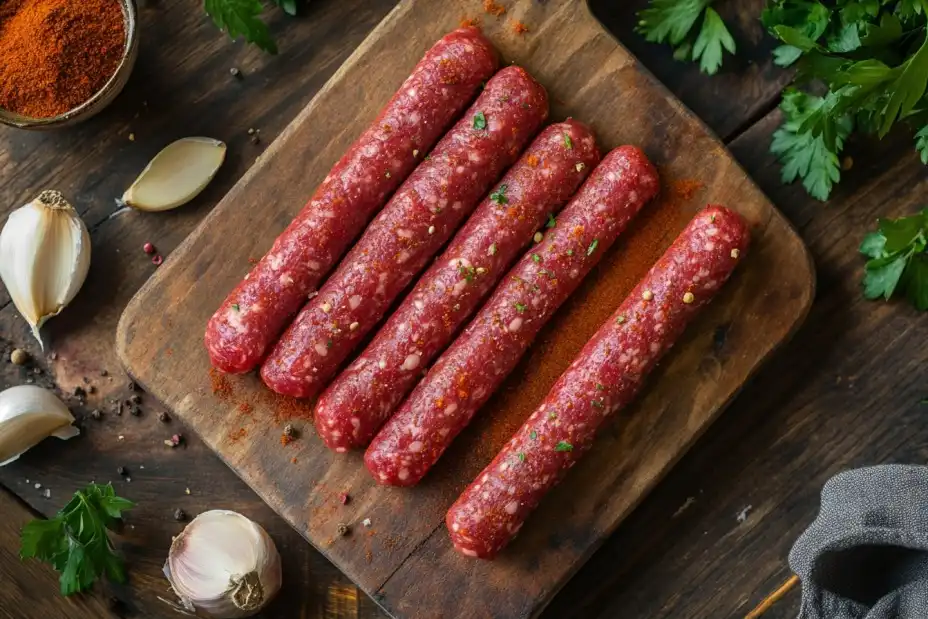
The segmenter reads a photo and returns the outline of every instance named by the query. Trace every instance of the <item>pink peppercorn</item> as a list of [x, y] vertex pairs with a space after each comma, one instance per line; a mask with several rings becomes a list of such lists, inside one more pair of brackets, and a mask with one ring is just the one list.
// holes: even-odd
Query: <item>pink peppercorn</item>
[[147, 254], [154, 254], [156, 250], [155, 246], [150, 242], [146, 242], [143, 247], [143, 251]]
[[163, 258], [161, 255], [157, 255], [152, 258], [152, 263], [156, 266], [160, 266], [163, 262]]
[[350, 500], [348, 493], [341, 493], [340, 497], [340, 501], [342, 505], [347, 505]]

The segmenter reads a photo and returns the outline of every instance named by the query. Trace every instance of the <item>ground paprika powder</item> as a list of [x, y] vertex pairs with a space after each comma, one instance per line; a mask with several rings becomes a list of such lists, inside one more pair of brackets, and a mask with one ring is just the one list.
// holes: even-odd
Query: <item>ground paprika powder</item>
[[101, 89], [115, 72], [121, 60], [126, 42], [126, 32], [122, 9], [118, 0], [0, 0], [0, 108], [34, 118], [54, 117], [73, 109], [89, 99]]

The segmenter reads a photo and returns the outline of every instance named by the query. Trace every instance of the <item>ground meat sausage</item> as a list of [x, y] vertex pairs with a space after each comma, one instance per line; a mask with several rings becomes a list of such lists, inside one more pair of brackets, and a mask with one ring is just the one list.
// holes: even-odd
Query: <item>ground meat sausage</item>
[[377, 481], [390, 485], [413, 485], [421, 479], [514, 367], [541, 328], [574, 290], [635, 215], [658, 191], [658, 174], [642, 151], [625, 145], [609, 153], [557, 219], [557, 226], [546, 231], [544, 239], [517, 263], [467, 328], [452, 344], [377, 435], [365, 454], [366, 465]]
[[[260, 372], [265, 384], [280, 394], [304, 398], [317, 396], [364, 337], [383, 317], [393, 302], [423, 269], [503, 173], [513, 162], [547, 117], [548, 105], [545, 89], [520, 67], [510, 66], [496, 73], [473, 105], [401, 187], [315, 297], [302, 310], [269, 355]], [[417, 369], [411, 361], [404, 368], [411, 371]]]
[[643, 382], [703, 305], [709, 302], [744, 256], [749, 242], [749, 230], [744, 220], [734, 211], [712, 206], [700, 212], [613, 315], [593, 336], [528, 420], [448, 511], [446, 521], [454, 546], [465, 555], [491, 559], [515, 535], [544, 496], [591, 446], [598, 429], [614, 414], [632, 401], [642, 388]]
[[378, 210], [475, 96], [482, 82], [490, 78], [497, 66], [497, 54], [487, 39], [475, 28], [461, 28], [443, 37], [427, 53], [373, 123], [335, 165], [305, 207], [277, 239], [272, 248], [232, 292], [209, 321], [204, 340], [213, 365], [224, 372], [244, 373], [257, 367], [288, 322]]
[[421, 377], [421, 368], [428, 366], [453, 338], [460, 327], [482, 303], [541, 226], [556, 226], [554, 215], [574, 193], [600, 159], [592, 130], [574, 119], [546, 127], [508, 172], [491, 195], [485, 199], [446, 249], [360, 355], [320, 396], [314, 413], [317, 431], [329, 448], [340, 452], [367, 445], [385, 420]]

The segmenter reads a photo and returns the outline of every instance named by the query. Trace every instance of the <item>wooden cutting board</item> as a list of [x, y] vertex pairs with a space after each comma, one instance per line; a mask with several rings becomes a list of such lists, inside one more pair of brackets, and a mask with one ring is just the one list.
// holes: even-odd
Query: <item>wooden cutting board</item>
[[[499, 18], [484, 14], [482, 0], [406, 0], [383, 21], [253, 167], [127, 306], [118, 329], [118, 350], [129, 372], [207, 442], [218, 455], [285, 519], [392, 614], [401, 617], [533, 617], [712, 422], [767, 357], [796, 330], [812, 302], [814, 287], [813, 265], [800, 239], [709, 130], [653, 79], [577, 0], [502, 0], [508, 12]], [[553, 121], [570, 115], [592, 124], [605, 150], [627, 142], [643, 147], [662, 172], [664, 194], [632, 227], [547, 328], [496, 399], [492, 400], [421, 485], [411, 489], [379, 487], [369, 478], [359, 453], [338, 456], [325, 449], [306, 419], [310, 407], [272, 396], [254, 375], [213, 380], [202, 341], [205, 324], [216, 307], [300, 209], [333, 164], [399, 86], [428, 47], [465, 18], [477, 17], [506, 60], [523, 65], [550, 90]], [[753, 250], [739, 271], [653, 375], [644, 396], [601, 434], [596, 446], [543, 503], [514, 542], [494, 563], [466, 559], [453, 551], [442, 522], [446, 509], [531, 411], [570, 360], [681, 229], [692, 214], [708, 202], [724, 204], [741, 212], [754, 226]], [[302, 438], [286, 446], [281, 443], [282, 428], [289, 422], [304, 430]], [[351, 524], [350, 536], [337, 536], [338, 523]], [[517, 21], [529, 27], [527, 34], [514, 33]]]

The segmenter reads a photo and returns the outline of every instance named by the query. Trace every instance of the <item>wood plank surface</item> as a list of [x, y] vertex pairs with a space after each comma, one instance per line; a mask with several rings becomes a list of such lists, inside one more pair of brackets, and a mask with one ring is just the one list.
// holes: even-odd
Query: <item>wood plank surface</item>
[[[878, 215], [904, 215], [923, 203], [927, 177], [905, 133], [883, 142], [857, 141], [848, 145], [855, 165], [827, 204], [812, 201], [800, 187], [780, 184], [778, 164], [766, 153], [779, 115], [753, 116], [775, 106], [778, 85], [789, 75], [770, 67], [757, 21], [762, 0], [719, 0], [715, 5], [727, 19], [742, 53], [747, 38], [755, 63], [726, 62], [719, 77], [702, 76], [690, 63], [673, 62], [664, 46], [647, 44], [634, 31], [634, 14], [647, 0], [590, 0], [596, 16], [720, 136], [729, 142], [737, 159], [796, 226], [811, 249], [820, 274], [816, 302], [804, 326], [588, 562], [542, 614], [545, 619], [674, 619], [739, 618], [787, 577], [786, 552], [817, 511], [819, 490], [825, 477], [849, 467], [882, 462], [924, 463], [928, 432], [920, 400], [928, 396], [924, 342], [928, 337], [928, 323], [904, 303], [864, 303], [858, 299], [862, 265], [853, 248]], [[313, 0], [296, 20], [268, 11], [282, 53], [275, 58], [227, 40], [204, 17], [200, 0], [141, 1], [142, 56], [124, 95], [89, 124], [61, 132], [38, 134], [0, 128], [0, 218], [43, 188], [63, 188], [89, 219], [96, 255], [91, 271], [94, 293], [45, 327], [47, 349], [42, 356], [0, 285], [0, 388], [35, 379], [70, 390], [85, 372], [99, 388], [84, 406], [70, 401], [78, 417], [97, 407], [99, 391], [125, 393], [113, 347], [116, 318], [152, 270], [136, 240], [151, 240], [167, 255], [188, 234], [394, 4], [395, 0]], [[164, 452], [165, 431], [151, 398], [144, 396], [141, 418], [106, 416], [100, 423], [85, 422], [82, 436], [66, 443], [51, 440], [0, 471], [0, 481], [37, 512], [52, 516], [74, 490], [92, 480], [113, 480], [121, 494], [139, 502], [119, 543], [130, 567], [130, 586], [119, 590], [97, 587], [101, 600], [112, 594], [126, 601], [128, 617], [177, 618], [160, 600], [167, 585], [160, 572], [169, 540], [182, 526], [170, 517], [177, 506], [192, 514], [222, 506], [243, 511], [266, 527], [277, 542], [285, 562], [284, 591], [262, 616], [266, 619], [374, 619], [386, 615], [297, 534], [176, 419], [169, 428], [188, 434], [184, 452]], [[230, 156], [214, 183], [195, 203], [167, 216], [107, 219], [113, 202], [148, 159], [171, 138], [195, 134], [214, 135], [230, 144]], [[44, 373], [38, 376], [5, 362], [11, 346], [29, 348]], [[766, 614], [765, 619], [792, 619], [799, 611], [799, 591], [795, 590]], [[14, 608], [14, 619], [48, 619], [26, 607]], [[249, 144], [247, 128], [261, 128], [262, 144]], [[40, 591], [54, 583], [29, 576], [28, 586]], [[67, 359], [47, 357], [74, 340]], [[132, 482], [118, 480], [117, 466], [130, 468]], [[245, 80], [230, 80], [229, 66], [242, 68]], [[48, 500], [26, 478], [53, 490]], [[747, 505], [753, 505], [743, 524], [735, 518]], [[94, 374], [105, 367], [113, 383]]]
[[[438, 5], [423, 0], [403, 3], [383, 23], [159, 272], [130, 304], [119, 327], [117, 347], [131, 374], [198, 433], [274, 509], [385, 607], [402, 616], [529, 616], [537, 613], [573, 572], [697, 438], [771, 351], [792, 333], [810, 305], [814, 280], [808, 256], [792, 230], [708, 131], [645, 72], [575, 1], [514, 2], [503, 19], [484, 18], [483, 27], [507, 60], [523, 65], [550, 89], [554, 120], [570, 115], [591, 123], [605, 147], [638, 143], [660, 167], [667, 187], [665, 198], [617, 251], [611, 254], [548, 329], [499, 397], [519, 406], [490, 402], [476, 428], [463, 436], [431, 477], [412, 491], [374, 485], [356, 454], [338, 457], [328, 452], [303, 423], [304, 439], [282, 449], [279, 435], [294, 406], [270, 395], [254, 377], [223, 378], [222, 388], [210, 384], [202, 334], [207, 318], [232, 286], [249, 270], [248, 259], [262, 255], [338, 157], [399, 85], [426, 48], [481, 4], [468, 0]], [[709, 201], [739, 209], [752, 224], [755, 248], [738, 277], [687, 335], [659, 372], [647, 396], [603, 436], [596, 448], [544, 505], [507, 554], [495, 563], [470, 561], [453, 553], [442, 525], [446, 507], [510, 435], [591, 334], [699, 207]], [[702, 187], [691, 199], [673, 200], [671, 186], [682, 179]], [[637, 256], [636, 238], [659, 238], [650, 260]], [[340, 539], [335, 532], [340, 522], [354, 526], [354, 534]], [[533, 25], [522, 37], [511, 32], [516, 20]], [[337, 500], [342, 491], [352, 495], [348, 506]], [[374, 523], [368, 530], [358, 524], [367, 517]], [[293, 414], [308, 418], [308, 405]]]

